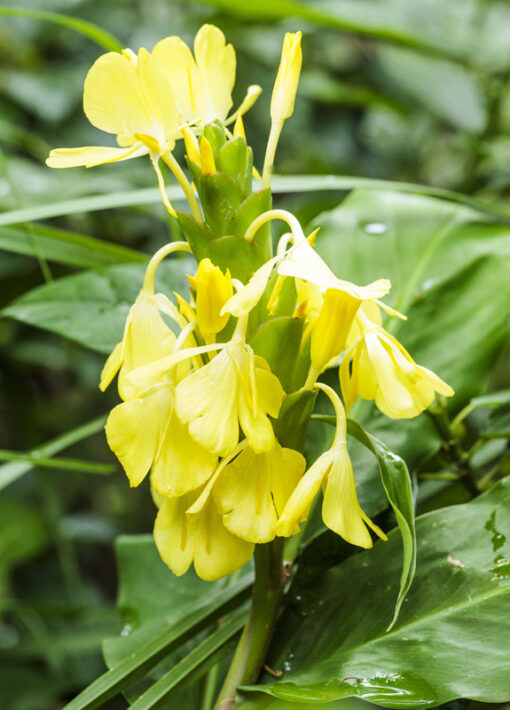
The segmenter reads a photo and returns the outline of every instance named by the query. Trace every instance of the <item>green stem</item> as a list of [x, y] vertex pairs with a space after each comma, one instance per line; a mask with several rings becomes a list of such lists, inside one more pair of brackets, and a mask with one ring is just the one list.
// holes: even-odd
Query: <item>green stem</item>
[[252, 603], [249, 618], [238, 644], [233, 660], [215, 706], [215, 710], [231, 710], [236, 705], [236, 690], [239, 685], [254, 683], [257, 679], [263, 664], [273, 633], [280, 601], [284, 590], [285, 580], [283, 561], [283, 539], [277, 537], [273, 542], [255, 546], [255, 579], [252, 596]]

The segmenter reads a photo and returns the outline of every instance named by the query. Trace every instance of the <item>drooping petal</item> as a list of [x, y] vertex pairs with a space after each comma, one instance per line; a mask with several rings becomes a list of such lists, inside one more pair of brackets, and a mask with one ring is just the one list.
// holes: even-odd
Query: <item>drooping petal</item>
[[170, 386], [163, 386], [155, 388], [143, 397], [130, 400], [114, 407], [109, 416], [105, 427], [108, 444], [121, 463], [132, 486], [137, 486], [144, 478], [148, 472], [158, 452], [170, 415], [172, 404], [172, 395]]
[[253, 543], [247, 542], [234, 535], [225, 527], [212, 499], [209, 499], [203, 510], [196, 520], [197, 529], [194, 548], [194, 565], [198, 576], [205, 580], [212, 581], [233, 573], [247, 563], [253, 553], [254, 547]]
[[197, 521], [187, 516], [185, 512], [195, 497], [195, 493], [178, 498], [165, 498], [157, 514], [154, 527], [154, 539], [161, 557], [174, 574], [181, 577], [189, 568], [193, 559], [197, 526]]
[[108, 52], [97, 59], [89, 71], [85, 80], [83, 106], [88, 119], [94, 126], [109, 133], [125, 135], [132, 135], [136, 132], [141, 133], [149, 133], [153, 123], [153, 119], [141, 91], [139, 76], [136, 67], [128, 58], [116, 52]]
[[306, 461], [303, 455], [297, 451], [289, 448], [285, 448], [278, 445], [275, 449], [274, 453], [267, 455], [268, 466], [270, 470], [271, 490], [278, 517], [280, 516], [292, 493], [298, 484], [302, 477], [306, 467]]
[[336, 448], [332, 466], [329, 471], [326, 483], [322, 511], [324, 523], [332, 530], [351, 544], [366, 548], [372, 547], [372, 540], [363, 518], [363, 512], [358, 502], [355, 485], [354, 475], [347, 447], [344, 445]]
[[209, 109], [207, 114], [200, 117], [207, 123], [216, 119], [223, 121], [226, 117], [232, 105], [232, 100], [231, 96], [235, 81], [236, 65], [236, 57], [234, 48], [231, 44], [227, 44], [223, 32], [213, 25], [204, 24], [199, 30], [194, 40], [194, 53], [199, 74], [203, 84], [209, 95]]
[[296, 534], [299, 530], [299, 524], [307, 519], [312, 502], [318, 491], [323, 480], [328, 473], [330, 468], [333, 465], [335, 453], [331, 450], [324, 453], [318, 458], [301, 479], [288, 500], [284, 508], [277, 526], [277, 534], [286, 537]]
[[171, 353], [175, 340], [175, 336], [162, 317], [156, 301], [152, 295], [142, 290], [131, 308], [123, 341], [123, 363], [119, 375], [119, 393], [124, 400], [138, 395], [145, 388], [136, 386], [129, 378], [129, 374], [134, 370], [154, 361], [158, 360]]
[[210, 451], [221, 456], [225, 456], [235, 449], [239, 438], [238, 411], [238, 377], [236, 368], [230, 355], [226, 349], [221, 352], [209, 363], [180, 382], [176, 389], [176, 413], [182, 421], [189, 423], [189, 430], [193, 439]]
[[147, 147], [138, 143], [134, 146], [130, 146], [126, 148], [92, 146], [88, 146], [77, 148], [65, 148], [53, 149], [46, 160], [46, 164], [50, 167], [55, 168], [66, 168], [83, 166], [90, 167], [106, 163], [115, 162], [137, 157], [148, 153]]
[[328, 289], [324, 294], [323, 304], [318, 318], [313, 327], [311, 338], [311, 360], [316, 371], [320, 373], [332, 359], [337, 358], [344, 349], [347, 337], [355, 315], [362, 301], [347, 292], [336, 289]]
[[200, 487], [208, 480], [215, 470], [217, 460], [216, 456], [195, 442], [190, 436], [187, 425], [180, 421], [176, 415], [172, 413], [152, 471], [152, 483], [157, 492], [165, 496], [174, 497], [183, 495]]
[[261, 298], [266, 287], [274, 266], [278, 257], [274, 257], [262, 265], [253, 275], [247, 284], [242, 288], [225, 303], [222, 309], [222, 313], [229, 313], [237, 317], [248, 314], [255, 306]]
[[100, 384], [99, 386], [101, 391], [105, 391], [114, 378], [121, 366], [123, 361], [122, 354], [122, 342], [119, 342], [107, 359], [100, 375]]
[[276, 533], [277, 515], [271, 492], [271, 477], [272, 469], [270, 460], [273, 452], [257, 454], [248, 446], [240, 455], [225, 468], [215, 485], [213, 491], [214, 499], [223, 518], [223, 523], [229, 531], [245, 540], [255, 543], [265, 543], [273, 539]]

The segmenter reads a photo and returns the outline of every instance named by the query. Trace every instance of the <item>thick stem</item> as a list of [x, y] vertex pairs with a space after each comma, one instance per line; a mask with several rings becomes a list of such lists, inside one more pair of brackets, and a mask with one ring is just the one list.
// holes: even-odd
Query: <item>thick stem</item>
[[215, 710], [232, 710], [236, 704], [236, 690], [239, 685], [254, 683], [257, 679], [264, 661], [274, 630], [278, 610], [285, 584], [283, 561], [283, 538], [276, 538], [273, 542], [255, 546], [255, 579], [252, 596], [252, 602], [249, 618], [235, 652], [233, 660], [216, 704]]

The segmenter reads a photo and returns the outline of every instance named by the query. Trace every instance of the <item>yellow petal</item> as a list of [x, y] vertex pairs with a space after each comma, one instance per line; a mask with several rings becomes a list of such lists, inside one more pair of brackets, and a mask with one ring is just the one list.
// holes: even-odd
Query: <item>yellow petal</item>
[[224, 34], [216, 26], [205, 24], [199, 29], [194, 42], [194, 52], [197, 68], [202, 82], [208, 91], [209, 99], [208, 112], [201, 117], [206, 123], [217, 119], [224, 121], [232, 105], [232, 100], [231, 96], [235, 81], [236, 65], [236, 56], [232, 44], [227, 45]]
[[162, 559], [177, 577], [183, 575], [189, 568], [192, 562], [196, 535], [197, 523], [186, 515], [185, 511], [195, 496], [191, 494], [180, 498], [166, 498], [160, 508], [155, 521], [154, 532], [155, 543]]
[[271, 490], [277, 513], [280, 516], [286, 504], [302, 477], [306, 467], [306, 461], [303, 455], [297, 451], [288, 448], [284, 448], [278, 445], [275, 450], [274, 454], [268, 454], [268, 465], [270, 468]]
[[229, 270], [224, 274], [220, 268], [212, 264], [209, 258], [200, 260], [196, 276], [196, 315], [199, 328], [206, 340], [211, 336], [221, 331], [226, 325], [229, 318], [229, 314], [220, 315], [224, 305], [232, 295], [232, 283]]
[[247, 284], [226, 302], [222, 309], [222, 313], [229, 313], [237, 317], [247, 314], [253, 309], [263, 295], [272, 272], [273, 267], [277, 260], [277, 256], [264, 264], [255, 272]]
[[313, 327], [311, 338], [311, 360], [317, 372], [321, 372], [333, 358], [337, 358], [344, 349], [347, 337], [355, 315], [359, 307], [361, 300], [344, 291], [329, 288], [324, 295], [323, 304], [318, 318]]
[[137, 486], [147, 474], [158, 452], [170, 415], [172, 403], [171, 388], [164, 385], [148, 393], [142, 398], [133, 399], [118, 405], [111, 411], [105, 427], [108, 444], [121, 463], [132, 486]]
[[312, 502], [319, 489], [324, 478], [327, 474], [334, 461], [335, 456], [334, 451], [327, 451], [320, 456], [301, 479], [288, 500], [284, 508], [277, 526], [277, 535], [287, 537], [296, 534], [299, 530], [299, 524], [307, 519]]
[[207, 103], [205, 99], [205, 89], [199, 75], [193, 55], [186, 43], [180, 37], [172, 36], [164, 39], [157, 43], [153, 50], [152, 54], [167, 78], [180, 111], [183, 123], [189, 123], [199, 118], [203, 118]]
[[89, 71], [85, 80], [83, 106], [88, 119], [96, 127], [113, 134], [132, 135], [136, 132], [150, 134], [153, 122], [149, 109], [142, 95], [138, 73], [133, 63], [123, 55], [116, 52], [109, 52], [98, 58]]
[[271, 105], [271, 120], [276, 121], [284, 120], [292, 115], [297, 88], [301, 69], [302, 59], [301, 42], [302, 34], [300, 31], [295, 33], [286, 33], [283, 45], [280, 63], [272, 94]]
[[100, 376], [100, 390], [105, 391], [117, 373], [123, 362], [122, 353], [122, 341], [116, 345], [116, 346], [106, 361]]
[[51, 151], [46, 163], [49, 167], [56, 168], [66, 168], [83, 166], [90, 167], [106, 163], [114, 162], [137, 157], [148, 153], [146, 146], [137, 144], [126, 148], [107, 147], [95, 146], [89, 146], [77, 148], [65, 148], [55, 149]]
[[276, 533], [277, 515], [271, 492], [271, 475], [270, 458], [273, 452], [258, 455], [248, 446], [236, 459], [227, 466], [214, 486], [213, 495], [219, 511], [223, 516], [223, 523], [229, 531], [245, 540], [255, 543], [265, 543], [273, 539]]
[[351, 544], [366, 548], [372, 547], [372, 540], [363, 519], [363, 512], [360, 507], [357, 499], [353, 469], [346, 445], [336, 448], [332, 466], [329, 471], [325, 489], [322, 515], [325, 524], [344, 539]]
[[217, 457], [192, 440], [186, 424], [182, 423], [176, 415], [172, 413], [152, 471], [152, 480], [154, 487], [158, 493], [171, 497], [181, 496], [200, 487], [210, 478], [216, 467]]
[[166, 144], [166, 149], [171, 150], [175, 143], [175, 138], [180, 122], [180, 115], [169, 83], [164, 73], [152, 55], [142, 48], [138, 54], [138, 70], [141, 88], [144, 99], [154, 120], [152, 130], [146, 132], [158, 140], [161, 145]]
[[239, 437], [237, 397], [238, 391], [238, 375], [233, 360], [227, 351], [223, 350], [209, 363], [180, 382], [176, 389], [176, 411], [181, 421], [189, 423], [189, 430], [193, 439], [210, 451], [224, 457], [236, 448]]
[[246, 564], [253, 553], [254, 545], [235, 536], [226, 529], [219, 514], [216, 509], [213, 501], [210, 498], [203, 511], [197, 519], [197, 530], [194, 548], [194, 564], [197, 575], [205, 580], [212, 581], [231, 574]]
[[170, 329], [163, 320], [155, 298], [150, 294], [142, 290], [130, 310], [123, 342], [123, 353], [124, 363], [119, 374], [119, 393], [124, 400], [136, 396], [145, 388], [134, 386], [128, 375], [134, 370], [154, 361], [161, 359], [172, 351], [175, 341], [175, 337]]

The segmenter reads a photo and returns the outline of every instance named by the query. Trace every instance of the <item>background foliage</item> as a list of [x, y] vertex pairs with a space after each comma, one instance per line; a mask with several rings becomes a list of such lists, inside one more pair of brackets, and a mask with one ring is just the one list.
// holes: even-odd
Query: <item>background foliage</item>
[[[165, 706], [165, 696], [176, 688], [182, 707], [199, 708], [215, 676], [202, 673], [226, 654], [241, 624], [249, 580], [245, 574], [228, 587], [201, 584], [191, 575], [177, 581], [158, 559], [149, 536], [154, 507], [147, 487], [131, 490], [106, 446], [102, 426], [116, 393], [101, 395], [96, 387], [104, 356], [119, 338], [123, 321], [140, 285], [146, 256], [179, 232], [160, 204], [149, 160], [73, 171], [52, 171], [43, 164], [50, 147], [95, 144], [100, 134], [84, 119], [81, 102], [84, 75], [98, 54], [117, 46], [150, 47], [165, 34], [179, 34], [189, 41], [204, 20], [220, 25], [238, 51], [238, 96], [249, 83], [260, 82], [265, 92], [245, 122], [259, 168], [267, 135], [269, 98], [284, 31], [303, 29], [304, 69], [294, 116], [286, 125], [277, 157], [280, 202], [322, 229], [316, 246], [338, 274], [361, 283], [383, 276], [391, 277], [393, 305], [409, 314], [409, 322], [394, 324], [395, 332], [415, 357], [453, 385], [457, 394], [450, 406], [396, 426], [365, 405], [355, 414], [369, 431], [405, 460], [413, 474], [419, 514], [417, 576], [396, 628], [385, 636], [399, 582], [399, 535], [359, 555], [316, 523], [307, 530], [306, 547], [271, 649], [270, 666], [286, 671], [281, 682], [265, 677], [266, 694], [245, 691], [243, 709], [295, 708], [300, 701], [327, 700], [346, 710], [361, 703], [354, 695], [392, 707], [462, 707], [510, 700], [507, 678], [501, 669], [508, 665], [509, 497], [507, 481], [491, 486], [510, 472], [509, 437], [510, 187], [510, 7], [501, 0], [314, 0], [176, 2], [171, 0], [36, 0], [0, 7], [0, 266], [2, 319], [0, 323], [0, 565], [0, 701], [9, 710], [49, 710], [63, 705], [105, 670], [101, 652], [118, 676], [135, 680], [138, 670], [122, 665], [132, 650], [149, 643], [146, 676], [131, 685], [127, 696], [141, 707]], [[394, 527], [371, 451], [351, 441], [361, 504], [386, 530]], [[182, 290], [185, 263], [173, 262], [161, 270], [162, 287]], [[315, 422], [308, 454], [313, 457], [332, 435], [327, 422]], [[127, 702], [108, 690], [106, 680], [97, 692], [104, 708], [124, 708]], [[239, 608], [218, 631], [213, 622], [232, 608]], [[174, 636], [156, 637], [166, 626]], [[379, 451], [383, 467], [392, 462]]]

